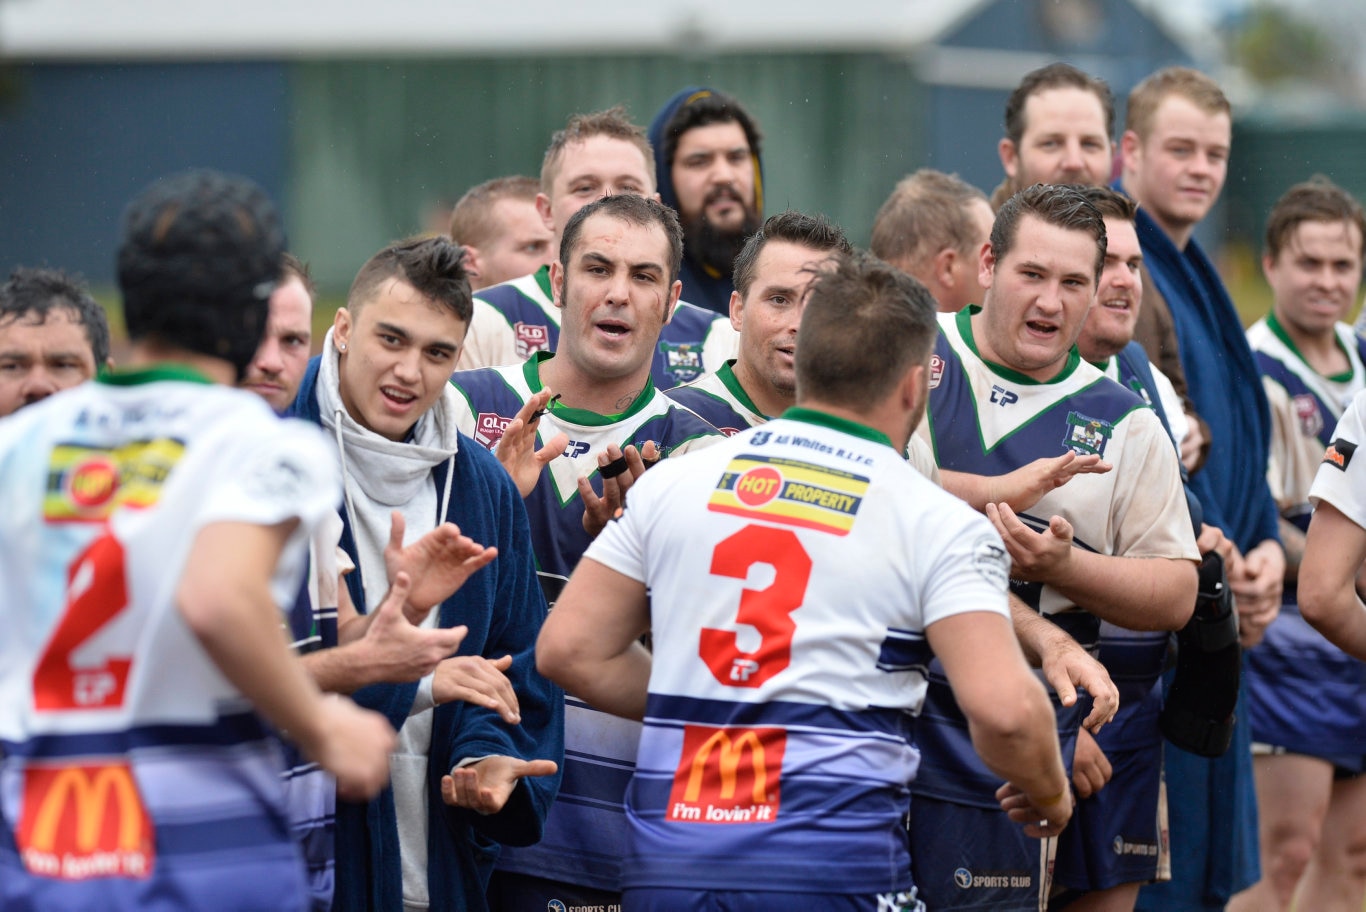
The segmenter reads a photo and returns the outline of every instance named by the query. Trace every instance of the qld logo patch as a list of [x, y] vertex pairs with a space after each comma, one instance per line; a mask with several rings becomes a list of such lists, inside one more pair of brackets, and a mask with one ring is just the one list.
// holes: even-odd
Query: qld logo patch
[[848, 535], [869, 486], [868, 478], [817, 465], [794, 460], [747, 454], [732, 460], [722, 475], [709, 501], [708, 510], [764, 520], [840, 535]]
[[47, 487], [43, 502], [44, 518], [49, 523], [98, 523], [106, 521], [118, 507], [145, 508], [159, 501], [162, 485], [184, 453], [184, 443], [173, 438], [132, 442], [113, 449], [93, 448], [76, 444], [60, 444], [53, 448], [49, 463]]
[[945, 366], [945, 362], [937, 353], [931, 356], [929, 367], [929, 390], [935, 390], [941, 383]]
[[703, 373], [702, 353], [701, 347], [693, 343], [669, 343], [660, 341], [657, 348], [664, 356], [666, 372], [679, 384], [690, 382]]
[[1322, 462], [1345, 472], [1354, 454], [1357, 444], [1337, 437], [1330, 445], [1325, 452]]
[[1062, 444], [1080, 455], [1094, 454], [1103, 457], [1106, 445], [1113, 433], [1113, 425], [1102, 420], [1089, 417], [1075, 411], [1068, 414], [1066, 421], [1068, 428]]
[[726, 824], [764, 823], [777, 819], [780, 803], [780, 782], [786, 743], [786, 731], [778, 728], [732, 729], [688, 724], [684, 728], [682, 753], [675, 775], [665, 819], [674, 822]]
[[501, 439], [508, 425], [514, 419], [494, 413], [481, 412], [476, 415], [476, 423], [474, 437], [476, 441], [486, 448], [492, 449]]
[[31, 765], [24, 770], [23, 809], [14, 838], [26, 868], [36, 876], [75, 881], [99, 877], [144, 878], [150, 876], [155, 858], [154, 828], [127, 761], [120, 761], [105, 765]]
[[519, 322], [513, 325], [515, 351], [519, 359], [525, 359], [533, 353], [550, 350], [549, 328], [544, 325]]
[[1322, 414], [1316, 399], [1312, 394], [1302, 394], [1294, 396], [1292, 401], [1297, 421], [1301, 434], [1306, 437], [1316, 437], [1322, 430], [1324, 424]]

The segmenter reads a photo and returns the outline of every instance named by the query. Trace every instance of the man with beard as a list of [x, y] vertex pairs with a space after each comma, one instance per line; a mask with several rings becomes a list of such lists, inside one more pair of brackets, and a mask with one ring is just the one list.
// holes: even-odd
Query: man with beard
[[676, 94], [658, 113], [650, 126], [649, 137], [654, 153], [660, 200], [678, 212], [686, 240], [681, 276], [684, 299], [722, 315], [727, 315], [733, 286], [733, 263], [748, 237], [761, 225], [763, 202], [760, 150], [761, 135], [751, 115], [732, 97], [710, 88], [688, 87]]

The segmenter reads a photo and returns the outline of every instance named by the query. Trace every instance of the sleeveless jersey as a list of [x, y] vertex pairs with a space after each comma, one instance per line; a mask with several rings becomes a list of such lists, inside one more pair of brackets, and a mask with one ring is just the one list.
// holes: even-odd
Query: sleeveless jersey
[[[1114, 467], [1106, 474], [1079, 474], [1018, 516], [1034, 530], [1046, 529], [1053, 514], [1064, 517], [1074, 528], [1074, 547], [1108, 555], [1199, 560], [1172, 441], [1152, 410], [1134, 393], [1109, 380], [1073, 350], [1060, 374], [1044, 383], [983, 360], [972, 335], [971, 317], [979, 307], [939, 317], [941, 332], [931, 361], [929, 406], [919, 431], [930, 442], [940, 468], [989, 476], [1003, 474], [1039, 458], [1057, 456], [1070, 449], [1080, 454], [1097, 454]], [[1000, 781], [977, 760], [967, 744], [965, 723], [937, 666], [932, 671], [927, 707], [917, 728], [925, 758], [917, 788], [943, 800], [985, 807], [994, 806], [993, 792]], [[1068, 630], [1085, 647], [1097, 646], [1100, 620], [1049, 586], [1012, 581], [1012, 587], [1026, 602]], [[1082, 716], [1083, 700], [1068, 710], [1055, 701], [1066, 757]]]
[[[554, 305], [548, 266], [535, 273], [480, 291], [475, 298], [472, 319], [458, 365], [460, 370], [520, 364], [534, 353], [556, 350], [560, 332], [560, 309]], [[727, 318], [680, 300], [669, 322], [663, 326], [650, 372], [656, 388], [663, 391], [694, 380], [707, 371], [714, 370], [737, 353], [738, 335]]]
[[627, 796], [632, 838], [624, 877], [626, 887], [872, 893], [909, 888], [909, 859], [901, 826], [918, 760], [908, 727], [924, 696], [930, 650], [924, 630], [940, 619], [975, 610], [1005, 614], [1006, 558], [999, 538], [985, 519], [914, 471], [881, 433], [817, 412], [793, 408], [785, 416], [643, 477], [631, 491], [626, 511], [590, 547], [586, 556], [645, 584], [650, 591], [654, 659], [638, 765]]
[[191, 908], [304, 908], [303, 868], [282, 807], [279, 748], [246, 702], [220, 674], [175, 607], [176, 588], [198, 530], [219, 521], [271, 525], [295, 518], [300, 521], [271, 580], [276, 604], [292, 605], [301, 576], [310, 528], [336, 506], [339, 472], [319, 432], [299, 422], [282, 422], [254, 394], [210, 385], [182, 368], [162, 367], [85, 384], [0, 422], [0, 470], [7, 506], [0, 514], [0, 590], [7, 594], [0, 607], [0, 704], [9, 708], [0, 718], [0, 908], [142, 909], [171, 898]]
[[[564, 780], [546, 821], [543, 839], [530, 848], [504, 848], [498, 868], [606, 890], [620, 890], [619, 873], [625, 834], [623, 796], [635, 756], [640, 724], [597, 711], [569, 695], [566, 700]], [[721, 440], [719, 433], [695, 415], [673, 403], [648, 383], [634, 403], [619, 416], [605, 416], [552, 404], [539, 422], [538, 442], [564, 430], [571, 439], [565, 454], [548, 464], [526, 502], [539, 578], [551, 607], [590, 541], [582, 525], [584, 506], [576, 484], [580, 474], [588, 477], [600, 492], [597, 457], [609, 444], [641, 446], [652, 439], [666, 458]], [[464, 407], [458, 414], [459, 428], [485, 447], [494, 448], [507, 425], [530, 397], [542, 389], [538, 365], [552, 355], [541, 352], [521, 365], [456, 373], [453, 378]]]
[[[1313, 757], [1366, 756], [1366, 667], [1334, 646], [1304, 620], [1298, 610], [1296, 586], [1285, 584], [1281, 612], [1266, 631], [1262, 643], [1246, 654], [1245, 677], [1253, 740]], [[1355, 395], [1366, 387], [1362, 342], [1344, 322], [1336, 325], [1335, 336], [1350, 365], [1348, 372], [1331, 378], [1320, 374], [1305, 361], [1273, 313], [1248, 329], [1248, 340], [1261, 373], [1271, 412], [1271, 442], [1268, 463], [1268, 483], [1282, 518], [1305, 532], [1311, 515], [1310, 490], [1341, 416]]]

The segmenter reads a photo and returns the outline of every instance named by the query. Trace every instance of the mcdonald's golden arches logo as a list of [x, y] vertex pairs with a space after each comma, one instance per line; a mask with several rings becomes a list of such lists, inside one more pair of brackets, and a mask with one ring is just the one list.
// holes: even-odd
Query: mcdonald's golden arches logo
[[67, 880], [81, 880], [97, 877], [146, 878], [151, 872], [155, 854], [153, 826], [127, 761], [98, 765], [30, 765], [25, 771], [23, 810], [15, 840], [28, 870], [35, 875]]
[[780, 783], [787, 733], [781, 728], [732, 729], [686, 724], [682, 751], [665, 816], [669, 821], [701, 823], [760, 823], [777, 819], [780, 802]]

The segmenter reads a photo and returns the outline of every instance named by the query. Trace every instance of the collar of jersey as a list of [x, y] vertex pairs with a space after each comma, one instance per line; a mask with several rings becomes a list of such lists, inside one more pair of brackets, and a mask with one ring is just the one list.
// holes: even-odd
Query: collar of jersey
[[[1267, 326], [1276, 337], [1298, 358], [1313, 370], [1311, 365], [1299, 350], [1273, 312], [1266, 316]], [[1349, 368], [1346, 372], [1324, 377], [1329, 381], [1337, 383], [1344, 383], [1350, 381], [1353, 377], [1353, 373], [1350, 367], [1351, 362], [1350, 355], [1348, 355]], [[1335, 329], [1333, 335], [1335, 344], [1343, 351], [1344, 355], [1348, 354], [1343, 347], [1340, 339]]]
[[753, 402], [741, 385], [733, 371], [734, 358], [725, 362], [716, 372], [718, 378], [725, 388], [746, 408], [755, 414], [762, 416], [767, 420], [771, 417], [764, 414]]
[[798, 406], [793, 406], [784, 411], [782, 418], [823, 427], [891, 447], [891, 441], [886, 435], [870, 426], [827, 413]]
[[163, 381], [177, 381], [213, 385], [214, 381], [201, 372], [182, 364], [166, 363], [157, 363], [144, 368], [124, 369], [112, 369], [100, 372], [96, 382], [114, 386], [134, 386]]
[[982, 310], [981, 305], [969, 305], [958, 312], [956, 319], [959, 331], [966, 345], [992, 372], [1005, 379], [1023, 385], [1047, 385], [1064, 381], [1073, 373], [1082, 361], [1080, 354], [1075, 345], [1070, 348], [1063, 368], [1053, 377], [1047, 380], [1037, 380], [1003, 365], [998, 364], [983, 357], [975, 341], [970, 318]]
[[[643, 411], [653, 399], [655, 392], [651, 378], [647, 377], [644, 387], [626, 410], [618, 414], [604, 415], [581, 409], [561, 405], [553, 401], [548, 406], [549, 412], [561, 421], [585, 427], [601, 427], [611, 425]], [[524, 379], [533, 395], [543, 389], [539, 374], [541, 364], [555, 355], [553, 352], [540, 351], [536, 353], [523, 364]]]
[[535, 280], [537, 284], [544, 293], [547, 300], [553, 301], [553, 292], [549, 276], [549, 266], [545, 265], [538, 270], [533, 274]]

